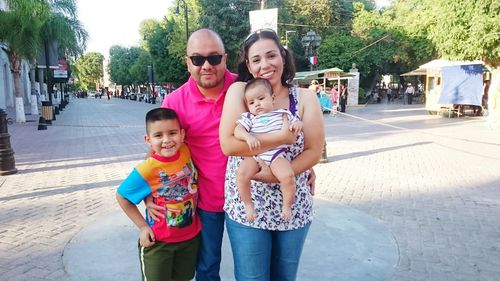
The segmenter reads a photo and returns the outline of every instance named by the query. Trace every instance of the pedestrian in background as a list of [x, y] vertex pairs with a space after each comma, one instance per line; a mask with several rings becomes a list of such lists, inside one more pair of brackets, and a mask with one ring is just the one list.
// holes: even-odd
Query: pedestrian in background
[[335, 84], [332, 88], [330, 92], [330, 96], [332, 103], [332, 105], [333, 109], [338, 111], [339, 109], [339, 105], [338, 100], [339, 102], [339, 97], [338, 84]]
[[341, 84], [340, 93], [340, 112], [341, 112], [345, 113], [347, 101], [348, 95], [347, 87], [343, 84]]
[[405, 94], [407, 97], [408, 104], [412, 104], [413, 98], [413, 96], [415, 92], [415, 90], [411, 83], [408, 83], [408, 85], [406, 89]]

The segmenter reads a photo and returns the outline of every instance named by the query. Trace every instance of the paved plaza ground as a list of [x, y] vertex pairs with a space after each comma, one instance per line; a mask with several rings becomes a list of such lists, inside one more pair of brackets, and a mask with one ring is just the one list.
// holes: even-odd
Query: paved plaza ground
[[[500, 130], [491, 130], [480, 117], [450, 118], [428, 115], [421, 105], [383, 104], [371, 104], [366, 106], [348, 107], [347, 114], [334, 117], [325, 114], [327, 148], [329, 163], [316, 165], [317, 181], [316, 196], [319, 202], [352, 209], [380, 225], [396, 243], [397, 259], [395, 268], [385, 280], [398, 281], [423, 280], [500, 280]], [[64, 252], [76, 237], [91, 232], [96, 223], [119, 212], [114, 195], [117, 186], [144, 156], [145, 146], [143, 141], [145, 113], [156, 105], [118, 99], [73, 99], [47, 131], [38, 131], [36, 122], [8, 125], [18, 174], [0, 177], [0, 280], [74, 280], [65, 264]], [[335, 270], [335, 264], [330, 268], [314, 268], [315, 260], [308, 259], [301, 269], [319, 272]], [[314, 235], [309, 242], [316, 248], [336, 243]], [[344, 259], [350, 252], [333, 250], [331, 255]], [[353, 259], [349, 268], [354, 270], [366, 260]], [[357, 280], [381, 280], [368, 275]], [[93, 258], [86, 253], [80, 258], [87, 261]], [[96, 263], [94, 271], [102, 270], [102, 264]], [[349, 280], [341, 276], [327, 280]], [[323, 211], [321, 219], [329, 218]], [[362, 216], [347, 217], [356, 220]], [[304, 278], [299, 280], [319, 280]]]

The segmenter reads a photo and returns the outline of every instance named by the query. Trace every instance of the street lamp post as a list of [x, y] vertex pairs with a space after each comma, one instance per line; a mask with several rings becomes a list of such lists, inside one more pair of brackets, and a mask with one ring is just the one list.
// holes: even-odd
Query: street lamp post
[[[304, 48], [305, 48], [305, 52], [307, 57], [311, 57], [315, 55], [317, 49], [321, 43], [322, 39], [319, 35], [317, 35], [314, 31], [310, 30], [303, 38], [302, 36], [301, 42]], [[324, 142], [321, 158], [319, 162], [324, 163], [328, 162], [326, 143], [326, 139]], [[313, 68], [313, 64], [310, 60], [310, 69], [312, 72]]]
[[180, 13], [180, 2], [182, 1], [184, 6], [185, 27], [186, 37], [186, 43], [187, 43], [189, 36], [188, 19], [188, 7], [186, 1], [184, 0], [179, 0], [177, 3], [176, 12], [175, 10], [175, 14], [177, 17]]
[[286, 30], [285, 33], [285, 48], [288, 49], [288, 41], [289, 43], [288, 38], [288, 34], [290, 33], [294, 33], [297, 31], [293, 30]]
[[154, 73], [153, 65], [148, 65], [147, 67], [148, 81], [151, 86], [152, 92], [151, 96], [149, 100], [150, 103], [155, 104], [156, 96], [155, 90]]
[[[306, 56], [309, 57], [313, 57], [316, 52], [316, 50], [319, 46], [321, 44], [322, 38], [313, 31], [311, 29], [301, 40], [302, 44], [305, 49]], [[313, 65], [311, 62], [310, 68], [311, 72], [313, 68]]]

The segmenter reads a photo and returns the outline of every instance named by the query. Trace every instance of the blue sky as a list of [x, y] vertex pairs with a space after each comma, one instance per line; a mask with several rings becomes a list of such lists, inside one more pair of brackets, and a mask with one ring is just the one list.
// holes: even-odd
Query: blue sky
[[145, 19], [149, 18], [162, 19], [166, 14], [168, 8], [174, 0], [143, 0], [139, 1], [121, 0], [77, 0], [79, 19], [84, 25], [89, 34], [89, 39], [87, 48], [87, 52], [99, 52], [108, 57], [109, 48], [116, 44], [126, 46], [138, 45], [140, 37], [138, 32], [140, 22]]
[[[168, 7], [175, 3], [175, 0], [143, 0], [139, 1], [123, 0], [77, 0], [79, 19], [84, 25], [89, 34], [89, 39], [87, 48], [87, 52], [98, 52], [108, 57], [109, 48], [115, 44], [127, 47], [137, 45], [140, 38], [138, 30], [141, 21], [148, 18], [154, 18], [160, 20], [166, 15]], [[391, 0], [376, 0], [378, 7], [387, 6]]]

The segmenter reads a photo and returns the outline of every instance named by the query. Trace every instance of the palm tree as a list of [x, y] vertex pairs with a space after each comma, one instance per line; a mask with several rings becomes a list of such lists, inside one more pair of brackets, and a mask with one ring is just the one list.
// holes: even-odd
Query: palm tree
[[58, 54], [61, 56], [70, 56], [75, 57], [80, 56], [84, 52], [88, 38], [88, 34], [77, 17], [77, 6], [75, 0], [50, 0], [50, 8], [51, 12], [49, 17], [42, 28], [41, 36], [44, 41], [54, 40], [58, 42]]
[[[43, 44], [45, 46], [49, 44], [49, 42], [57, 42], [57, 49], [58, 57], [72, 57], [73, 61], [84, 52], [88, 38], [88, 34], [80, 22], [77, 18], [77, 6], [75, 0], [50, 0], [50, 10], [51, 12], [49, 17], [42, 27], [40, 36]], [[51, 81], [46, 81], [49, 91], [49, 97], [52, 102], [51, 90], [53, 86], [49, 85]], [[35, 86], [33, 81], [32, 88]]]
[[[10, 28], [0, 28], [0, 40], [6, 45], [2, 45], [2, 49], [7, 53], [10, 63], [10, 69], [13, 75], [16, 100], [16, 122], [25, 122], [24, 105], [22, 94], [21, 71], [22, 58], [34, 62], [41, 45], [51, 40], [59, 41], [58, 50], [59, 56], [77, 56], [82, 53], [85, 47], [88, 35], [77, 18], [76, 0], [7, 0], [10, 11], [0, 11], [0, 26]], [[34, 89], [34, 80], [33, 78], [31, 88]], [[32, 62], [32, 72], [34, 67]]]
[[26, 59], [31, 60], [35, 58], [39, 48], [40, 42], [40, 35], [41, 29], [49, 14], [49, 7], [47, 2], [34, 0], [7, 0], [10, 11], [0, 11], [0, 26], [3, 26], [0, 30], [0, 41], [6, 43], [0, 47], [6, 52], [9, 59], [10, 65], [10, 70], [13, 75], [16, 105], [16, 122], [25, 122], [24, 105], [22, 93], [23, 93], [21, 79], [22, 59]]

